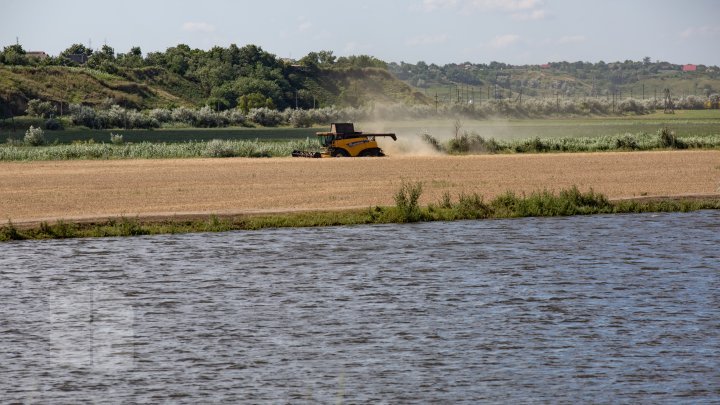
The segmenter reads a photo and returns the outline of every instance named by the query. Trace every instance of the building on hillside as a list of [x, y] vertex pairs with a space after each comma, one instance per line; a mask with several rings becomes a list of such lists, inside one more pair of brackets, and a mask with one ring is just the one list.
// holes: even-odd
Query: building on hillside
[[549, 69], [551, 67], [549, 63], [544, 64], [540, 65], [540, 68], [547, 69]]
[[43, 51], [30, 51], [26, 53], [26, 57], [31, 58], [35, 58], [40, 60], [45, 59], [49, 57], [49, 55]]
[[70, 55], [66, 55], [68, 59], [72, 60], [72, 61], [81, 65], [86, 63], [88, 60], [88, 56], [84, 54], [68, 54]]
[[691, 64], [687, 64], [682, 66], [682, 71], [685, 72], [692, 72], [697, 71], [697, 65]]

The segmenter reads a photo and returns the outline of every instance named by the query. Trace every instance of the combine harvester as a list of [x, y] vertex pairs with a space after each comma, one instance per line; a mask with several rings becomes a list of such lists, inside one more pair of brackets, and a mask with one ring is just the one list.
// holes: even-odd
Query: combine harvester
[[316, 135], [321, 137], [320, 141], [325, 150], [321, 153], [296, 150], [292, 152], [292, 157], [307, 157], [311, 158], [334, 157], [359, 157], [386, 156], [379, 147], [375, 139], [377, 137], [390, 137], [395, 141], [398, 139], [394, 133], [372, 134], [364, 134], [360, 131], [355, 131], [353, 123], [331, 123], [331, 132], [317, 132]]

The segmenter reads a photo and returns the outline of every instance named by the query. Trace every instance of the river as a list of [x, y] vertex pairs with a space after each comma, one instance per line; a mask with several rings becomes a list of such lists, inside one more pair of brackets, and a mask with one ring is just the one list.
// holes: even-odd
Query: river
[[264, 403], [435, 403], [720, 402], [720, 211], [701, 211], [684, 213], [545, 218], [272, 230], [139, 237], [11, 242], [0, 244], [0, 371], [0, 402], [84, 403], [229, 402]]

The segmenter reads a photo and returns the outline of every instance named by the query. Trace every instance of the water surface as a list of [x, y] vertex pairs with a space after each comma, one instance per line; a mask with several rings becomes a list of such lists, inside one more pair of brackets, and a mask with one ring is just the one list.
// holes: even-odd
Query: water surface
[[628, 215], [272, 230], [145, 237], [12, 242], [0, 245], [0, 334], [1, 402], [269, 402], [470, 403], [561, 402], [720, 402], [720, 211], [704, 211], [687, 214]]

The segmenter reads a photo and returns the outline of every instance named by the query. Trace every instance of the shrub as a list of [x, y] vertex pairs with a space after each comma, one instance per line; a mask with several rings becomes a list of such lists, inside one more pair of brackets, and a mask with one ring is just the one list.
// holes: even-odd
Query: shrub
[[36, 99], [28, 101], [26, 112], [29, 115], [43, 118], [47, 118], [56, 112], [56, 107], [49, 101], [43, 101]]
[[616, 149], [623, 149], [636, 150], [640, 148], [636, 139], [630, 134], [624, 135], [624, 136], [616, 138], [615, 145]]
[[51, 118], [45, 121], [45, 129], [48, 130], [63, 130], [64, 128], [62, 124], [59, 120], [54, 118]]
[[32, 146], [39, 146], [45, 144], [45, 139], [44, 132], [40, 127], [36, 128], [32, 126], [26, 131], [24, 138], [24, 144]]
[[116, 145], [120, 145], [124, 143], [124, 139], [122, 134], [118, 134], [110, 133], [110, 142]]
[[237, 156], [232, 142], [230, 142], [218, 139], [215, 139], [208, 142], [206, 146], [206, 155], [210, 157], [232, 157]]
[[70, 111], [72, 122], [76, 125], [82, 125], [91, 128], [96, 128], [96, 114], [95, 110], [91, 107], [85, 106], [78, 104], [70, 104]]
[[666, 148], [685, 149], [687, 146], [683, 141], [677, 138], [674, 132], [670, 130], [666, 127], [661, 128], [663, 129], [658, 130], [658, 134], [659, 142], [660, 146]]
[[403, 181], [400, 188], [394, 197], [401, 222], [418, 222], [421, 218], [421, 212], [418, 200], [422, 193], [422, 183], [419, 182], [411, 184]]
[[249, 120], [259, 125], [269, 127], [273, 127], [279, 125], [282, 121], [282, 116], [280, 112], [264, 107], [258, 108], [250, 109], [247, 116]]
[[431, 135], [427, 133], [425, 133], [421, 135], [421, 139], [426, 143], [433, 147], [434, 150], [439, 151], [443, 151], [444, 149], [443, 147], [437, 139]]
[[311, 114], [307, 110], [293, 109], [287, 109], [286, 111], [288, 123], [297, 128], [305, 128], [313, 126], [313, 120]]
[[149, 117], [156, 120], [160, 123], [167, 123], [171, 122], [172, 118], [172, 111], [168, 109], [164, 108], [155, 108], [149, 112]]
[[456, 209], [462, 218], [484, 218], [488, 216], [490, 212], [490, 208], [483, 202], [483, 198], [476, 193], [468, 194], [460, 193]]

